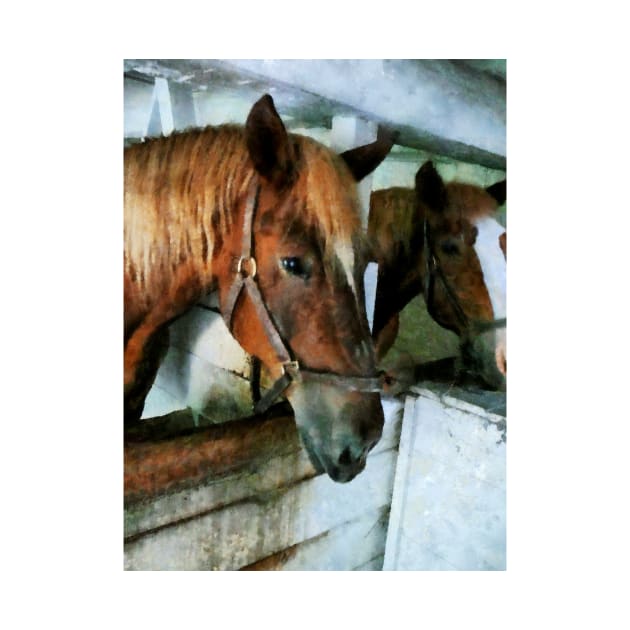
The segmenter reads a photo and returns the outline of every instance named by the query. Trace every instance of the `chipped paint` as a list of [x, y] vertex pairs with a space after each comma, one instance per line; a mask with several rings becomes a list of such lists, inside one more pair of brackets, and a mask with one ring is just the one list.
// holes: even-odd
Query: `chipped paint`
[[[468, 392], [458, 389], [436, 390], [424, 387], [415, 389], [415, 395], [408, 397], [406, 401], [384, 564], [385, 570], [506, 570], [505, 453], [505, 417], [486, 411], [479, 401], [491, 392]], [[492, 393], [491, 404], [497, 406], [497, 393]]]

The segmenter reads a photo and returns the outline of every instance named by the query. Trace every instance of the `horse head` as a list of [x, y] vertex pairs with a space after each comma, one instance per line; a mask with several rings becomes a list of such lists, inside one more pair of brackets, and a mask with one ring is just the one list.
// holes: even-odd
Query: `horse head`
[[467, 344], [483, 330], [494, 327], [492, 362], [504, 377], [507, 370], [505, 325], [506, 311], [506, 230], [495, 218], [496, 211], [506, 200], [506, 180], [486, 188], [455, 182], [445, 184], [431, 162], [426, 162], [417, 172], [415, 185], [417, 209], [423, 223], [424, 292], [429, 313], [442, 326], [455, 332]]
[[246, 146], [253, 174], [244, 187], [229, 242], [223, 242], [223, 263], [217, 262], [221, 307], [233, 335], [247, 352], [260, 358], [272, 379], [278, 384], [290, 372], [285, 393], [292, 406], [301, 438], [316, 469], [341, 482], [349, 481], [365, 467], [367, 453], [382, 436], [383, 414], [379, 394], [361, 387], [362, 378], [367, 382], [376, 376], [375, 359], [364, 304], [363, 276], [366, 260], [356, 183], [379, 164], [392, 146], [386, 139], [338, 155], [309, 138], [288, 134], [269, 96], [264, 96], [253, 106], [245, 125]]

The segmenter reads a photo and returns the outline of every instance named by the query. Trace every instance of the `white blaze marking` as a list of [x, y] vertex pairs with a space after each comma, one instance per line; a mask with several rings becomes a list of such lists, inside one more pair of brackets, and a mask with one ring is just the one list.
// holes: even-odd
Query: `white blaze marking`
[[336, 254], [340, 261], [346, 275], [347, 282], [356, 298], [357, 292], [354, 281], [354, 252], [351, 245], [343, 244], [339, 244], [335, 249]]
[[365, 305], [370, 331], [373, 329], [373, 321], [375, 306], [376, 293], [378, 277], [378, 265], [374, 262], [370, 262], [366, 267], [364, 275], [365, 299], [366, 304]]
[[[478, 230], [478, 234], [474, 246], [475, 251], [478, 257], [493, 310], [494, 319], [506, 318], [506, 259], [500, 246], [499, 238], [506, 230], [494, 218], [484, 217], [474, 222]], [[506, 340], [505, 327], [496, 330], [496, 342], [497, 362], [505, 361], [506, 349]], [[503, 370], [499, 364], [499, 369]]]

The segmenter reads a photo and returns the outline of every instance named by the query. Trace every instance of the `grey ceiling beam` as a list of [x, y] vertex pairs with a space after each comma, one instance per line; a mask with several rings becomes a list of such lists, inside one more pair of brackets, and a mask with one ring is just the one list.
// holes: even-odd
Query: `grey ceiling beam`
[[295, 87], [347, 106], [368, 117], [395, 128], [401, 132], [399, 142], [404, 145], [445, 153], [467, 161], [475, 161], [494, 168], [505, 168], [506, 144], [505, 136], [506, 114], [505, 81], [456, 62], [443, 60], [225, 60], [226, 66], [253, 76]]

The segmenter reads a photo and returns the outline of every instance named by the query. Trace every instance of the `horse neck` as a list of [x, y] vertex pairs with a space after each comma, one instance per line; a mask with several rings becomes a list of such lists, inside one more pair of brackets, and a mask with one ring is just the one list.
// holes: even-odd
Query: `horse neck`
[[163, 296], [177, 296], [176, 305], [192, 303], [200, 295], [213, 289], [216, 282], [215, 262], [231, 232], [240, 212], [239, 201], [254, 175], [248, 156], [242, 128], [227, 126], [177, 134], [134, 147], [125, 156], [125, 269], [135, 287], [129, 292], [148, 308], [163, 301]]
[[[379, 238], [379, 282], [377, 288], [377, 299], [374, 318], [374, 334], [378, 334], [379, 330], [387, 324], [391, 317], [400, 312], [413, 298], [422, 293], [424, 285], [425, 262], [423, 248], [423, 213], [419, 220], [409, 221], [410, 229], [401, 233], [393, 223], [401, 220], [400, 215], [390, 214], [385, 207], [383, 211], [391, 215], [390, 224], [386, 229], [375, 222], [373, 228], [376, 233], [375, 238]], [[411, 214], [419, 212], [415, 206], [415, 196], [399, 197], [399, 202], [406, 213]], [[385, 234], [392, 234], [392, 241], [388, 243], [382, 240]]]

